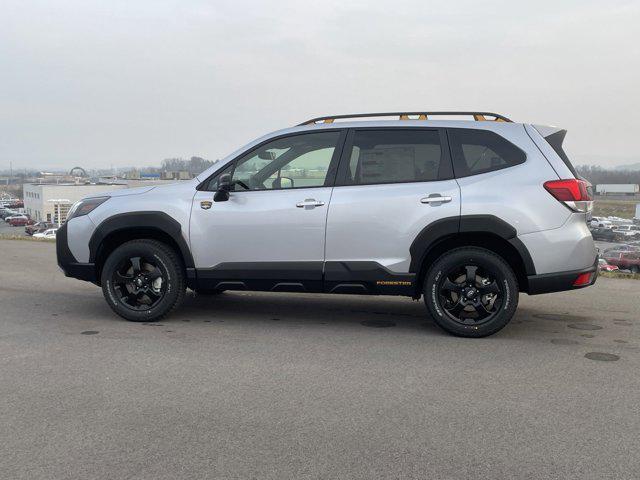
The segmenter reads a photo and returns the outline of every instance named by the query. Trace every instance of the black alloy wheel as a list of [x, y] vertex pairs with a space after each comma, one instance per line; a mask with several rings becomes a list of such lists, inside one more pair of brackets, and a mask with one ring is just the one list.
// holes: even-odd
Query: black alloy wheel
[[162, 299], [166, 292], [166, 279], [156, 261], [152, 257], [151, 259], [139, 256], [134, 256], [122, 260], [117, 268], [113, 270], [112, 279], [112, 284], [118, 296], [118, 300], [124, 305], [135, 310], [144, 310], [152, 308], [158, 304]]
[[130, 321], [152, 321], [162, 318], [180, 305], [184, 297], [186, 286], [184, 269], [181, 259], [171, 247], [156, 240], [140, 239], [127, 242], [115, 249], [107, 258], [102, 268], [101, 281], [104, 296], [108, 304], [115, 313]]
[[505, 260], [494, 252], [477, 247], [461, 247], [446, 253], [439, 257], [428, 270], [424, 282], [424, 298], [428, 311], [439, 326], [451, 334], [467, 337], [481, 337], [493, 334], [505, 326], [514, 315], [518, 301], [518, 283], [513, 270]]
[[503, 293], [496, 279], [496, 275], [477, 265], [459, 265], [450, 269], [440, 279], [438, 283], [438, 293], [441, 304], [448, 316], [453, 320], [464, 325], [478, 325], [489, 321], [499, 312], [503, 299]]

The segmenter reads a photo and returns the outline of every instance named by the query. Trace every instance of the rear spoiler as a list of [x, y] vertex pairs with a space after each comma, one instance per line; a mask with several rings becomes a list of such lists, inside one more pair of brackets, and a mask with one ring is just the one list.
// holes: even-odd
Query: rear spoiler
[[538, 132], [548, 143], [562, 160], [574, 176], [576, 178], [581, 178], [570, 161], [563, 148], [563, 143], [568, 130], [554, 126], [534, 125], [533, 126]]

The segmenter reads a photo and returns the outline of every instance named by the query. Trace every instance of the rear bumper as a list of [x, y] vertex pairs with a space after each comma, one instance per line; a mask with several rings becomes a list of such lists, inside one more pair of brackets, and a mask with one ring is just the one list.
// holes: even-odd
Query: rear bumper
[[63, 224], [58, 230], [56, 234], [56, 246], [57, 262], [59, 266], [63, 271], [65, 276], [75, 278], [80, 280], [89, 281], [97, 284], [97, 277], [94, 263], [84, 263], [78, 262], [69, 249], [67, 237], [67, 224]]
[[[560, 272], [537, 275], [527, 277], [528, 283], [527, 294], [533, 295], [571, 290], [583, 288], [594, 284], [598, 276], [598, 256], [596, 256], [593, 265], [584, 269], [564, 272]], [[579, 276], [587, 273], [593, 273], [589, 282], [578, 286], [573, 285]]]

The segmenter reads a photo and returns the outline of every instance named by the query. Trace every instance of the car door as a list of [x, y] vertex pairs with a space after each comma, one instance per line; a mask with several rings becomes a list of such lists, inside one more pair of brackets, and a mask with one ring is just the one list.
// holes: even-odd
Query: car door
[[[215, 288], [286, 291], [321, 291], [324, 256], [326, 217], [342, 144], [346, 133], [339, 129], [285, 135], [268, 141], [242, 155], [212, 176], [194, 196], [190, 226], [191, 247], [196, 267], [199, 285]], [[231, 174], [232, 188], [227, 201], [212, 201], [220, 174]]]
[[440, 219], [460, 216], [460, 190], [453, 176], [449, 152], [444, 131], [418, 127], [396, 128], [367, 128], [351, 130], [348, 135], [328, 213], [325, 274], [325, 291], [359, 293], [410, 294], [413, 285], [414, 273], [410, 272], [411, 246], [422, 230]]

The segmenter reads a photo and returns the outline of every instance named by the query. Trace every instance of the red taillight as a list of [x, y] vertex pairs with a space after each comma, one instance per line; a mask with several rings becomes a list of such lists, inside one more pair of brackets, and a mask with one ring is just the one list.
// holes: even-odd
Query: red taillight
[[591, 201], [592, 198], [588, 191], [589, 183], [583, 180], [575, 179], [569, 179], [567, 180], [560, 180], [548, 181], [544, 183], [544, 187], [548, 191], [559, 201]]
[[591, 210], [593, 205], [592, 203], [593, 199], [591, 191], [591, 184], [584, 180], [574, 179], [555, 180], [544, 182], [544, 188], [559, 201], [563, 203], [572, 210], [580, 212], [586, 212]]
[[589, 272], [587, 273], [583, 273], [579, 275], [575, 281], [574, 280], [573, 286], [583, 286], [588, 285], [591, 281], [592, 275], [593, 274]]

